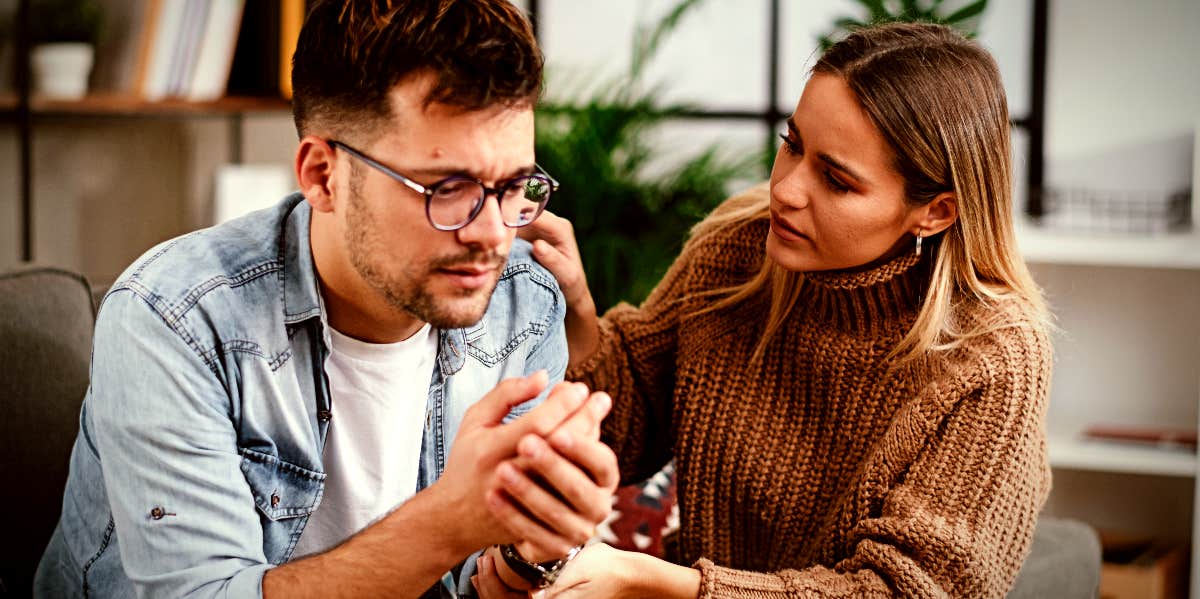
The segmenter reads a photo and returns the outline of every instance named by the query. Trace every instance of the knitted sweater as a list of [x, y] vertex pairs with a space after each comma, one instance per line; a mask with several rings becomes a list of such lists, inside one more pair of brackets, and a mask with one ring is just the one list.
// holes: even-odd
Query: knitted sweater
[[808, 273], [798, 302], [757, 366], [748, 364], [766, 320], [766, 301], [749, 301], [736, 309], [694, 315], [713, 300], [692, 295], [742, 282], [759, 270], [770, 222], [759, 219], [693, 239], [642, 307], [616, 306], [603, 317], [601, 349], [567, 375], [613, 395], [614, 405], [602, 435], [617, 453], [624, 482], [642, 480], [675, 458], [681, 530], [668, 543], [668, 559], [701, 570], [701, 597], [1001, 597], [1006, 594], [1030, 546], [1035, 520], [1050, 488], [1043, 424], [1052, 353], [1045, 330], [1030, 323], [1029, 309], [1014, 299], [988, 308], [964, 303], [958, 318], [967, 325], [997, 318], [1016, 325], [970, 339], [957, 348], [889, 372], [884, 359], [914, 322], [928, 275], [928, 264], [910, 253], [867, 272]]

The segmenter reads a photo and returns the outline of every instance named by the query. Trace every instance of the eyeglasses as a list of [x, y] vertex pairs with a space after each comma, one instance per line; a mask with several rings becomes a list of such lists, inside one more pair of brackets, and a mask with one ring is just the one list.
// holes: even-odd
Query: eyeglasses
[[427, 186], [418, 183], [339, 141], [329, 140], [330, 145], [340, 149], [425, 197], [427, 219], [434, 228], [445, 231], [458, 230], [470, 224], [481, 212], [488, 195], [494, 194], [499, 204], [503, 222], [507, 227], [516, 228], [530, 224], [542, 213], [552, 193], [558, 190], [560, 184], [536, 164], [537, 173], [515, 177], [498, 183], [497, 188], [489, 188], [480, 180], [458, 175], [449, 177]]

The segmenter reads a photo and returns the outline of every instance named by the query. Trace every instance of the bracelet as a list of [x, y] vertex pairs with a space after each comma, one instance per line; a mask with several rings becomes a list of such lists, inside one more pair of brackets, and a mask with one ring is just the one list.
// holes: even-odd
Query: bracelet
[[500, 553], [506, 564], [513, 572], [536, 588], [546, 588], [553, 584], [560, 574], [563, 568], [583, 549], [583, 545], [574, 547], [562, 558], [545, 562], [531, 562], [522, 557], [512, 543], [499, 546]]

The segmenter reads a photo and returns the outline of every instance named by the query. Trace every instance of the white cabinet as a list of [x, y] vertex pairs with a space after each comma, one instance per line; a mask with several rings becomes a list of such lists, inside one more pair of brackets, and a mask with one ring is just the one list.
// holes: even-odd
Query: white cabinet
[[[1056, 481], [1046, 510], [1056, 515], [1077, 517], [1099, 527], [1131, 530], [1190, 542], [1200, 548], [1200, 463], [1195, 452], [1178, 446], [1151, 446], [1082, 440], [1080, 432], [1091, 424], [1143, 426], [1195, 429], [1200, 420], [1200, 233], [1141, 238], [1116, 235], [1054, 233], [1023, 226], [1017, 230], [1020, 246], [1039, 284], [1044, 288], [1060, 329], [1055, 336], [1056, 363], [1048, 417], [1049, 453]], [[1200, 598], [1200, 551], [1192, 552], [1191, 597]]]

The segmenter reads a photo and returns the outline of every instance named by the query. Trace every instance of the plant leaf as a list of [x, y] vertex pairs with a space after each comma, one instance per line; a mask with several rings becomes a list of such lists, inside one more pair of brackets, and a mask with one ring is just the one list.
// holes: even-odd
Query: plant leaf
[[680, 0], [665, 16], [656, 23], [652, 30], [648, 32], [643, 28], [639, 28], [635, 36], [630, 72], [630, 78], [634, 80], [639, 78], [645, 66], [657, 51], [660, 44], [669, 33], [676, 29], [686, 14], [703, 0]]
[[958, 23], [977, 16], [981, 14], [987, 7], [987, 0], [978, 0], [957, 10], [944, 18], [943, 21], [947, 23]]

